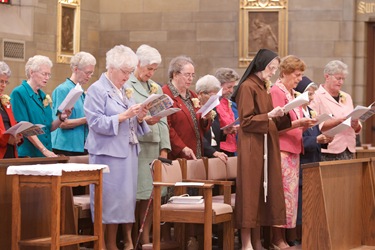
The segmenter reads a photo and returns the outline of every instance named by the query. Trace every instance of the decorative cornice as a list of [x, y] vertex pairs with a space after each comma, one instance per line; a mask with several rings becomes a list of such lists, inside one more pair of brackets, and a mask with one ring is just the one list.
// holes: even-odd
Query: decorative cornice
[[287, 0], [241, 0], [241, 8], [285, 8], [287, 4]]

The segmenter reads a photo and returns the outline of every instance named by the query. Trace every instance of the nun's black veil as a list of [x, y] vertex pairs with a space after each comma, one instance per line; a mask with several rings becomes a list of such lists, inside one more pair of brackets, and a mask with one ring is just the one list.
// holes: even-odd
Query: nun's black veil
[[263, 71], [266, 67], [274, 58], [278, 57], [278, 55], [274, 52], [270, 50], [266, 49], [260, 49], [257, 53], [252, 61], [246, 70], [244, 74], [239, 82], [236, 90], [233, 94], [231, 98], [232, 101], [235, 102], [235, 99], [238, 92], [241, 84], [252, 74], [256, 73], [257, 72]]

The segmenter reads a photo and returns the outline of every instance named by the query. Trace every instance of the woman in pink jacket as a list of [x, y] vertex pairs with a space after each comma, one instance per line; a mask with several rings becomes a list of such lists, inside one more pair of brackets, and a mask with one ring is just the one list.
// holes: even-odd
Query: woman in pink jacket
[[[299, 164], [299, 156], [303, 149], [302, 137], [303, 129], [310, 127], [314, 124], [315, 120], [310, 118], [304, 118], [301, 107], [298, 107], [288, 112], [292, 121], [292, 127], [285, 131], [281, 131], [279, 136], [281, 156], [281, 165], [283, 182], [283, 186], [286, 206], [286, 225], [274, 225], [272, 232], [272, 245], [274, 249], [281, 249], [289, 247], [286, 241], [285, 232], [285, 228], [295, 228], [296, 225], [298, 198]], [[301, 80], [306, 66], [304, 62], [296, 56], [291, 55], [282, 59], [280, 66], [280, 74], [279, 78], [271, 89], [271, 94], [274, 108], [278, 106], [283, 107], [288, 103], [294, 99], [297, 94], [294, 89]]]
[[[325, 83], [320, 85], [319, 89], [315, 92], [315, 96], [311, 106], [318, 114], [332, 114], [334, 118], [327, 121], [320, 127], [322, 132], [334, 127], [344, 121], [346, 117], [353, 109], [353, 102], [351, 96], [347, 93], [341, 90], [348, 72], [346, 64], [338, 60], [332, 60], [324, 67], [324, 73]], [[358, 120], [351, 120], [351, 128], [336, 134], [332, 142], [329, 144], [327, 149], [322, 149], [322, 161], [337, 160], [351, 159], [354, 157], [356, 141], [355, 138], [357, 133], [361, 131], [362, 126]]]

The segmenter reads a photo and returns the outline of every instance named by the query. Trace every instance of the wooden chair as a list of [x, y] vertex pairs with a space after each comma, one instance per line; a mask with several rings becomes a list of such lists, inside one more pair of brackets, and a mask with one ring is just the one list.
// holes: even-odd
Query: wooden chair
[[[73, 198], [74, 210], [75, 224], [76, 232], [81, 234], [86, 229], [91, 232], [93, 224], [91, 218], [90, 201], [89, 186], [86, 186], [85, 194], [72, 196]], [[68, 163], [81, 163], [88, 164], [89, 162], [89, 156], [87, 155], [84, 155], [80, 156], [69, 156]]]
[[218, 158], [207, 158], [207, 167], [208, 179], [218, 181], [223, 180], [227, 181], [221, 183], [227, 183], [225, 187], [221, 190], [220, 195], [213, 196], [213, 202], [216, 202], [230, 204], [234, 210], [235, 204], [235, 193], [231, 193], [231, 187], [235, 185], [236, 173], [237, 172], [232, 169], [237, 167], [237, 157], [229, 157], [227, 163], [224, 162]]
[[[224, 249], [233, 249], [234, 245], [232, 221], [232, 217], [233, 211], [231, 206], [227, 204], [212, 203], [212, 190], [213, 184], [206, 184], [195, 186], [196, 187], [203, 190], [204, 204], [173, 204], [169, 203], [161, 205], [161, 188], [165, 186], [175, 186], [174, 191], [175, 191], [174, 195], [179, 195], [186, 192], [186, 186], [176, 187], [175, 184], [183, 181], [181, 167], [179, 161], [173, 161], [172, 164], [162, 164], [160, 160], [156, 160], [153, 165], [154, 171], [154, 200], [153, 207], [154, 211], [153, 218], [153, 249], [160, 250], [160, 222], [185, 223], [204, 224], [204, 249], [208, 250], [212, 250], [212, 225], [222, 223], [224, 227], [223, 246]], [[179, 234], [180, 240], [180, 248], [183, 249], [185, 248], [183, 233]]]

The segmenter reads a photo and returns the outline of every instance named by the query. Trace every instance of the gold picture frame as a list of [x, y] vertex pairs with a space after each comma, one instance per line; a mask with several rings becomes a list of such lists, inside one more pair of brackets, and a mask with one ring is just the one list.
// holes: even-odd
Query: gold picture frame
[[59, 0], [58, 3], [57, 18], [58, 16], [57, 25], [57, 63], [70, 63], [70, 59], [73, 55], [79, 51], [80, 47], [80, 0]]
[[287, 0], [240, 0], [239, 39], [239, 67], [247, 67], [252, 60], [259, 49], [266, 48], [274, 51], [278, 53], [280, 57], [287, 55], [287, 16]]

